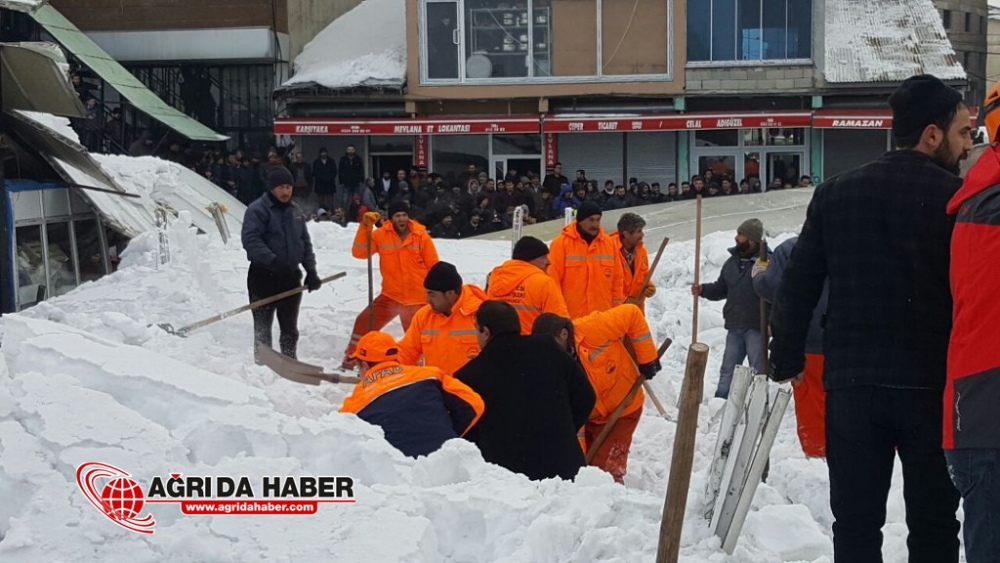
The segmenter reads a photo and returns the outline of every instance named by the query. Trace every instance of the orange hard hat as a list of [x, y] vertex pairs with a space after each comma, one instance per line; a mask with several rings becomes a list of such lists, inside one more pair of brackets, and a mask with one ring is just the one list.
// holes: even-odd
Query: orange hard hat
[[355, 351], [350, 357], [372, 364], [395, 359], [398, 354], [398, 344], [392, 336], [386, 333], [378, 331], [373, 331], [366, 334], [359, 340]]
[[1000, 130], [1000, 83], [996, 83], [988, 91], [984, 100], [981, 112], [983, 122], [991, 142], [997, 140], [1000, 136], [997, 131]]

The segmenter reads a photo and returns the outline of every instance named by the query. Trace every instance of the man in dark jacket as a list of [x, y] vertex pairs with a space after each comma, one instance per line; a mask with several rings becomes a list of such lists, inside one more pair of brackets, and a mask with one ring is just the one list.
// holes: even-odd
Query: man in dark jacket
[[480, 448], [484, 459], [535, 480], [557, 477], [571, 480], [586, 463], [577, 435], [595, 405], [595, 394], [585, 373], [572, 357], [559, 349], [549, 336], [521, 336], [519, 317], [511, 305], [501, 301], [484, 301], [475, 316], [481, 353], [456, 372], [455, 378], [465, 383], [481, 396], [486, 406], [483, 416], [466, 437]]
[[692, 285], [692, 294], [713, 301], [726, 300], [723, 310], [727, 338], [719, 380], [715, 396], [722, 398], [728, 397], [735, 366], [743, 363], [744, 359], [749, 358], [751, 366], [758, 373], [763, 373], [761, 332], [760, 299], [754, 290], [751, 273], [754, 262], [759, 252], [764, 233], [764, 227], [758, 219], [748, 219], [738, 227], [735, 239], [736, 246], [730, 249], [731, 257], [724, 263], [717, 282]]
[[568, 178], [562, 174], [562, 163], [556, 163], [551, 173], [544, 178], [542, 185], [544, 190], [549, 192], [554, 198], [559, 196], [564, 185], [571, 184]]
[[772, 379], [783, 382], [797, 377], [804, 368], [804, 345], [813, 312], [828, 278], [829, 302], [824, 332], [827, 457], [830, 476], [835, 562], [882, 561], [882, 532], [896, 453], [903, 465], [909, 562], [957, 563], [958, 559], [958, 493], [950, 480], [942, 446], [942, 404], [952, 311], [949, 265], [953, 220], [946, 215], [946, 205], [959, 188], [958, 165], [971, 148], [969, 112], [962, 95], [931, 75], [907, 78], [888, 100], [893, 110], [892, 131], [900, 150], [889, 152], [873, 162], [833, 178], [817, 188], [784, 276], [772, 319]]
[[[253, 302], [299, 286], [301, 278], [300, 263], [306, 271], [305, 283], [310, 291], [319, 290], [321, 283], [316, 271], [316, 263], [311, 241], [306, 225], [308, 219], [292, 201], [293, 177], [285, 168], [275, 168], [268, 175], [269, 191], [247, 207], [242, 228], [242, 242], [250, 263], [248, 278], [249, 301]], [[255, 341], [272, 346], [272, 325], [276, 312], [280, 329], [279, 341], [281, 353], [296, 359], [298, 335], [297, 320], [301, 297], [300, 293], [253, 311]]]
[[[813, 313], [805, 346], [806, 362], [803, 377], [793, 389], [797, 428], [800, 444], [806, 457], [825, 457], [825, 394], [823, 390], [822, 377], [824, 360], [822, 348], [823, 331], [822, 320], [826, 313], [828, 294], [828, 290], [825, 286], [819, 302]], [[793, 237], [776, 247], [768, 260], [758, 259], [752, 269], [753, 286], [759, 297], [769, 303], [773, 303], [780, 290], [782, 275], [798, 237]]]
[[348, 145], [344, 156], [340, 158], [338, 175], [341, 187], [340, 199], [345, 209], [351, 196], [358, 193], [360, 186], [364, 180], [364, 164], [362, 160], [356, 153], [356, 149], [354, 145]]
[[312, 168], [314, 187], [314, 191], [317, 195], [319, 200], [319, 205], [329, 209], [333, 208], [336, 204], [335, 198], [337, 191], [337, 176], [338, 172], [337, 165], [329, 156], [327, 149], [325, 147], [320, 149], [319, 156], [313, 163]]

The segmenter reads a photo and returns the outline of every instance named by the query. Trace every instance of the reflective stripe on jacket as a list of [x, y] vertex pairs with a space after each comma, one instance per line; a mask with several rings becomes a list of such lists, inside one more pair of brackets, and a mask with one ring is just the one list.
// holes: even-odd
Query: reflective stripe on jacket
[[543, 313], [553, 313], [569, 319], [569, 313], [563, 295], [555, 280], [537, 266], [522, 260], [508, 260], [493, 270], [489, 275], [486, 295], [488, 299], [504, 301], [513, 306], [519, 317], [522, 335], [529, 335], [535, 319]]
[[556, 281], [562, 291], [571, 318], [578, 318], [596, 311], [604, 311], [624, 302], [622, 273], [617, 258], [614, 244], [609, 236], [601, 228], [596, 238], [589, 244], [580, 236], [575, 222], [563, 228], [561, 234], [554, 239], [550, 246], [550, 265], [548, 272]]
[[422, 356], [424, 365], [438, 367], [450, 376], [480, 352], [475, 325], [475, 315], [487, 295], [475, 285], [465, 285], [459, 298], [453, 306], [451, 314], [447, 316], [434, 312], [430, 305], [425, 305], [415, 314], [407, 331], [399, 342], [400, 348], [399, 358], [401, 363], [410, 365], [417, 364]]
[[[372, 253], [380, 255], [379, 266], [382, 279], [381, 294], [403, 305], [414, 305], [424, 303], [426, 295], [423, 285], [427, 272], [438, 260], [436, 249], [424, 226], [413, 220], [409, 220], [409, 234], [402, 241], [393, 228], [391, 221], [386, 221], [383, 226], [372, 231]], [[354, 239], [352, 254], [355, 258], [364, 259], [368, 258], [367, 243], [368, 228], [361, 223]]]

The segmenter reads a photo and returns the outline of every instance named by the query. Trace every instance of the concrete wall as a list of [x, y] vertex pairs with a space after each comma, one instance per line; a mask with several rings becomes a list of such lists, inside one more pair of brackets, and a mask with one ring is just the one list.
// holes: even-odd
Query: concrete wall
[[793, 66], [763, 66], [743, 67], [687, 68], [685, 72], [686, 91], [691, 93], [706, 94], [750, 93], [760, 94], [770, 92], [780, 95], [792, 93], [810, 93], [821, 85], [819, 75], [811, 65], [799, 65]]
[[[189, 29], [256, 27], [274, 27], [280, 32], [287, 32], [288, 26], [286, 0], [219, 0], [208, 5], [202, 0], [81, 0], [51, 0], [51, 4], [83, 31], [128, 30], [132, 31]], [[324, 1], [332, 3], [336, 0], [317, 0], [317, 4]]]
[[[362, 0], [287, 0], [288, 6], [288, 32], [290, 36], [290, 54], [287, 60], [292, 61], [315, 36], [337, 18], [360, 4]], [[372, 31], [377, 34], [377, 29]]]

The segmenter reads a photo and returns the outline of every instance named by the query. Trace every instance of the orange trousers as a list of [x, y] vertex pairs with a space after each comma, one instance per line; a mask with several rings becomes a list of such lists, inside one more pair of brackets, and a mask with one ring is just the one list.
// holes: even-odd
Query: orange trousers
[[[635, 411], [619, 418], [589, 464], [598, 467], [611, 474], [616, 482], [622, 483], [627, 467], [627, 461], [633, 434], [639, 421], [642, 411], [641, 407]], [[592, 423], [588, 421], [585, 426], [585, 431], [587, 450], [603, 429], [605, 425]]]
[[825, 457], [825, 394], [822, 380], [824, 361], [824, 356], [817, 354], [806, 354], [806, 363], [803, 379], [800, 383], [793, 385], [794, 404], [797, 421], [797, 429], [802, 449], [807, 457]]
[[[404, 331], [407, 330], [415, 314], [424, 304], [410, 305], [404, 305], [380, 294], [373, 301], [372, 307], [374, 311], [374, 322], [372, 330], [379, 331], [398, 316], [402, 324]], [[367, 306], [358, 316], [355, 321], [349, 345], [344, 355], [352, 354], [360, 338], [369, 332], [369, 310]]]

